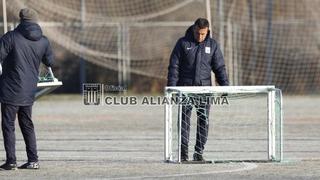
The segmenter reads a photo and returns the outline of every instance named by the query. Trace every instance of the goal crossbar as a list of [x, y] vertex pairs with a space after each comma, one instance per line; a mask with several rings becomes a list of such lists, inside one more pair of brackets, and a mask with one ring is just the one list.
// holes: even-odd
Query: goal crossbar
[[181, 92], [188, 93], [233, 93], [267, 93], [276, 89], [275, 86], [177, 86], [173, 87], [166, 87], [165, 90], [166, 92], [171, 93], [177, 93]]

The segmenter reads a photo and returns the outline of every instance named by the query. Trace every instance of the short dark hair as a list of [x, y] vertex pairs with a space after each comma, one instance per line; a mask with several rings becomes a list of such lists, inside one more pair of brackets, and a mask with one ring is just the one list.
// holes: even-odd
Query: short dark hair
[[198, 18], [194, 23], [194, 25], [201, 29], [208, 28], [209, 28], [209, 23], [207, 19], [203, 18]]

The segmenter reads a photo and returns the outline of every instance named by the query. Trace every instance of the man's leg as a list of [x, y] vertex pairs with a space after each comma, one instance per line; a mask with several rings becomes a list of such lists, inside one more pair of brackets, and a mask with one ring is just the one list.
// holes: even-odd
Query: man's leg
[[18, 113], [18, 117], [19, 125], [23, 135], [24, 140], [26, 145], [26, 149], [28, 160], [28, 162], [37, 162], [38, 160], [37, 151], [36, 138], [34, 128], [34, 126], [31, 118], [32, 114], [32, 106], [21, 106], [19, 109]]
[[201, 155], [203, 154], [204, 147], [207, 141], [208, 132], [209, 124], [209, 116], [210, 104], [203, 104], [205, 105], [200, 105], [196, 107], [197, 109], [197, 133], [196, 138], [195, 153]]
[[189, 141], [190, 127], [190, 119], [191, 117], [192, 105], [182, 105], [182, 114], [181, 131], [181, 159], [184, 160], [188, 160], [188, 145]]
[[16, 164], [15, 145], [15, 122], [16, 114], [18, 110], [19, 107], [17, 106], [6, 104], [1, 104], [1, 108], [2, 126], [2, 130], [4, 142], [4, 145], [6, 153], [6, 162], [10, 164]]

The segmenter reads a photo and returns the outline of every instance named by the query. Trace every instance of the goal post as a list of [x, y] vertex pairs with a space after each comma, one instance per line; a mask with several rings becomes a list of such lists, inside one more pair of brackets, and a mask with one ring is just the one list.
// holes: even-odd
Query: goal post
[[38, 99], [43, 96], [53, 91], [64, 84], [55, 77], [51, 67], [46, 67], [46, 66], [41, 64], [39, 72], [39, 77], [37, 85], [38, 90], [35, 95], [35, 98]]
[[[282, 108], [282, 94], [280, 89], [275, 88], [275, 86], [206, 86], [190, 87], [181, 86], [177, 87], [165, 87], [165, 98], [176, 100], [165, 104], [165, 117], [164, 158], [166, 162], [181, 162], [181, 153], [182, 141], [187, 139], [187, 150], [191, 161], [192, 155], [199, 144], [198, 137], [207, 136], [203, 152], [205, 158], [216, 162], [223, 161], [275, 161], [280, 162], [283, 158], [283, 137], [282, 123], [283, 119]], [[203, 118], [203, 112], [206, 112], [201, 105], [201, 103], [210, 104], [208, 114], [208, 130], [201, 132], [201, 128], [199, 119]], [[189, 129], [189, 133], [185, 133], [185, 129]], [[185, 112], [189, 107], [191, 112]]]

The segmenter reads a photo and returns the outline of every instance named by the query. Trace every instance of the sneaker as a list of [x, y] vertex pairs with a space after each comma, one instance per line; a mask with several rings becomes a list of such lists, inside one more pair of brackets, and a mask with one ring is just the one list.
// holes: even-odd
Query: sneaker
[[188, 161], [188, 156], [181, 156], [181, 162], [185, 162]]
[[39, 169], [40, 167], [39, 162], [28, 162], [19, 167], [19, 169]]
[[17, 164], [13, 163], [14, 164], [6, 163], [0, 166], [0, 170], [17, 170]]
[[203, 161], [201, 162], [207, 161], [203, 158], [202, 154], [196, 153], [194, 153], [193, 156], [193, 160], [196, 161]]

